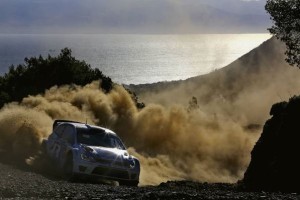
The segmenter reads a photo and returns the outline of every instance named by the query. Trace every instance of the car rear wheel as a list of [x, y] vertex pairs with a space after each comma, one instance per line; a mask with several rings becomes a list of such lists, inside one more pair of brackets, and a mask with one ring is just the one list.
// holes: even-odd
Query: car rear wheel
[[119, 181], [119, 185], [126, 186], [132, 186], [137, 187], [139, 182], [140, 181]]

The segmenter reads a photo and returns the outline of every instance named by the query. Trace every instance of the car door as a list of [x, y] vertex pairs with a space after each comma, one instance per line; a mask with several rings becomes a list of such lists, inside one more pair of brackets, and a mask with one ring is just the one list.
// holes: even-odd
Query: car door
[[64, 130], [67, 127], [63, 124], [57, 126], [49, 138], [49, 154], [51, 158], [57, 161], [58, 159], [59, 161], [59, 154], [61, 150], [62, 137]]
[[75, 140], [75, 128], [71, 125], [66, 125], [63, 132], [60, 142], [60, 146], [58, 154], [58, 157], [60, 161], [60, 166], [62, 167], [64, 164], [67, 158], [68, 152], [71, 151], [72, 151]]

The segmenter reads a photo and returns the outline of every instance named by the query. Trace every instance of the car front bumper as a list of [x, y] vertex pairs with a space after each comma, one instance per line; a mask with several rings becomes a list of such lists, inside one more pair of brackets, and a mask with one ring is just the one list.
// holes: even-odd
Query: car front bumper
[[117, 166], [113, 164], [105, 164], [97, 162], [91, 162], [80, 159], [76, 161], [78, 162], [74, 162], [73, 167], [73, 172], [76, 174], [84, 176], [90, 176], [95, 178], [97, 177], [106, 179], [120, 181], [118, 180], [133, 181], [138, 181], [140, 172], [139, 166], [136, 166], [133, 168], [128, 167], [124, 166]]

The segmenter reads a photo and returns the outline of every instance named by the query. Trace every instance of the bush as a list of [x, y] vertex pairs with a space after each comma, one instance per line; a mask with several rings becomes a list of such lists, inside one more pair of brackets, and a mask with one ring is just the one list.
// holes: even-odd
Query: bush
[[25, 63], [16, 67], [12, 65], [9, 67], [9, 71], [0, 78], [0, 108], [6, 103], [13, 101], [19, 101], [29, 95], [35, 95], [44, 92], [44, 90], [56, 85], [58, 86], [68, 84], [85, 85], [95, 80], [101, 80], [101, 86], [104, 92], [109, 92], [112, 88], [112, 80], [108, 77], [103, 75], [99, 68], [92, 69], [90, 65], [83, 61], [76, 60], [72, 55], [71, 49], [64, 48], [57, 57], [51, 57], [49, 54], [47, 58], [43, 58], [42, 56], [29, 58], [24, 59]]

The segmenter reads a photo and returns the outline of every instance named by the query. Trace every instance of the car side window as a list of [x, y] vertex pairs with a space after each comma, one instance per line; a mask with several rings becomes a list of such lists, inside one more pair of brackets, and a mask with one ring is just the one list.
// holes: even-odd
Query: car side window
[[75, 132], [74, 134], [75, 128], [69, 125], [64, 129], [64, 131], [62, 136], [62, 140], [63, 138], [67, 143], [72, 144], [74, 144], [75, 140]]
[[64, 125], [61, 125], [57, 126], [57, 127], [54, 132], [55, 132], [58, 137], [62, 137], [64, 130], [66, 126]]

